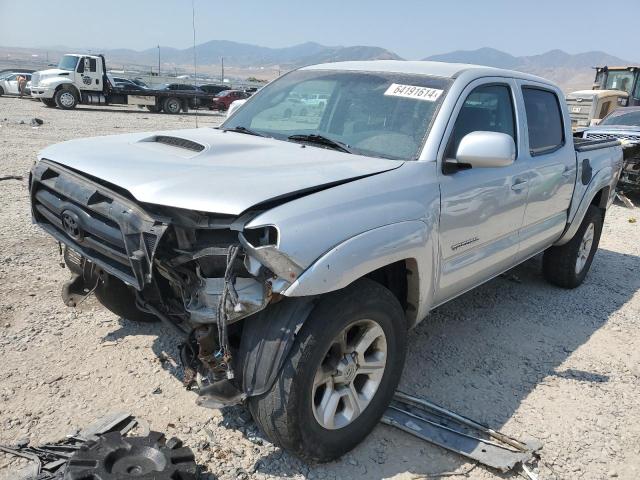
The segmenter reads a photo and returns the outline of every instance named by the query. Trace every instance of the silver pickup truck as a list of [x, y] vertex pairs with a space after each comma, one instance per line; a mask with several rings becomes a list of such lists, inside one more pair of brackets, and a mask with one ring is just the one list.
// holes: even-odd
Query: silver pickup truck
[[[559, 88], [546, 80], [521, 73], [470, 65], [424, 62], [380, 61], [322, 64], [293, 71], [272, 82], [234, 112], [220, 128], [141, 133], [75, 140], [43, 149], [30, 175], [33, 220], [64, 246], [64, 257], [73, 278], [63, 286], [63, 298], [69, 306], [92, 291], [106, 308], [131, 321], [164, 321], [183, 339], [180, 349], [185, 384], [197, 391], [199, 405], [218, 408], [244, 402], [271, 441], [307, 459], [324, 461], [338, 457], [353, 447], [375, 426], [392, 397], [402, 372], [408, 331], [437, 307], [543, 251], [544, 278], [565, 289], [580, 286], [590, 268], [623, 161], [618, 141], [573, 140], [570, 119]], [[326, 102], [308, 106], [299, 99], [322, 95]]]

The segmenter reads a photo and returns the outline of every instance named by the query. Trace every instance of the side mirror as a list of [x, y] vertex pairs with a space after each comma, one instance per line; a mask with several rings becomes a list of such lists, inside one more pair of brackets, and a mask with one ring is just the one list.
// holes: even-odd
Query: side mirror
[[503, 133], [486, 131], [476, 131], [470, 133], [463, 137], [457, 149], [456, 158], [457, 163], [469, 165], [473, 168], [480, 168], [503, 167], [511, 165], [514, 161], [516, 156], [516, 149], [514, 140], [511, 136]]

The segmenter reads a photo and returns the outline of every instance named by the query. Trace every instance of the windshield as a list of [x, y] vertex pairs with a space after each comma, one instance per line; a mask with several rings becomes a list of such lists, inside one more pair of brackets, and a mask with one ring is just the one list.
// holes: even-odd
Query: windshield
[[626, 70], [622, 71], [608, 71], [607, 81], [605, 87], [606, 89], [621, 90], [626, 92], [630, 94], [633, 86], [634, 73]]
[[[298, 70], [285, 75], [262, 89], [222, 125], [223, 129], [245, 128], [263, 135], [289, 141], [301, 141], [300, 136], [316, 135], [324, 137], [347, 146], [352, 153], [394, 159], [416, 159], [436, 112], [444, 97], [444, 92], [450, 84], [450, 80], [420, 75], [368, 72], [317, 70]], [[311, 103], [310, 98], [319, 99]]]
[[58, 68], [62, 70], [73, 71], [75, 68], [79, 57], [71, 55], [64, 55], [60, 60], [58, 66]]
[[629, 112], [625, 113], [618, 111], [613, 113], [601, 121], [599, 125], [612, 125], [635, 126], [640, 127], [640, 110], [636, 110]]

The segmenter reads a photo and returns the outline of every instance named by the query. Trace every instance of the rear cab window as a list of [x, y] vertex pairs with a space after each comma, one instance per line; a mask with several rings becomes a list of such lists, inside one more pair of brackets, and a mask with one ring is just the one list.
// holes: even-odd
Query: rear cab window
[[530, 154], [533, 156], [551, 153], [563, 146], [565, 142], [564, 128], [560, 104], [556, 93], [542, 88], [534, 87], [522, 87], [522, 92], [524, 100], [529, 141]]

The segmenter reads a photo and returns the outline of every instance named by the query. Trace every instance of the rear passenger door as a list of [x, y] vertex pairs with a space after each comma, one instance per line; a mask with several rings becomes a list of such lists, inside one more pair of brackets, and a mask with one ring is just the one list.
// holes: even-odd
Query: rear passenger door
[[527, 204], [520, 236], [519, 258], [526, 258], [539, 252], [560, 236], [565, 227], [576, 178], [576, 159], [571, 136], [570, 125], [565, 125], [564, 119], [568, 118], [560, 100], [561, 93], [548, 86], [524, 81], [519, 81], [519, 93], [522, 97], [526, 122], [525, 134], [527, 147], [520, 153], [520, 159], [527, 167], [525, 177], [528, 184]]
[[521, 149], [520, 134], [520, 121], [516, 107], [515, 82], [504, 78], [490, 78], [475, 81], [464, 90], [447, 128], [439, 161], [455, 158], [457, 147], [464, 136], [474, 131], [488, 131], [506, 133], [514, 139], [518, 154], [514, 163], [505, 167], [460, 169], [450, 173], [442, 173], [440, 181], [441, 195], [440, 238], [440, 273], [435, 294], [435, 303], [441, 303], [491, 278], [512, 266], [518, 250], [518, 235], [523, 219], [528, 187], [522, 175], [524, 167], [518, 155]]

